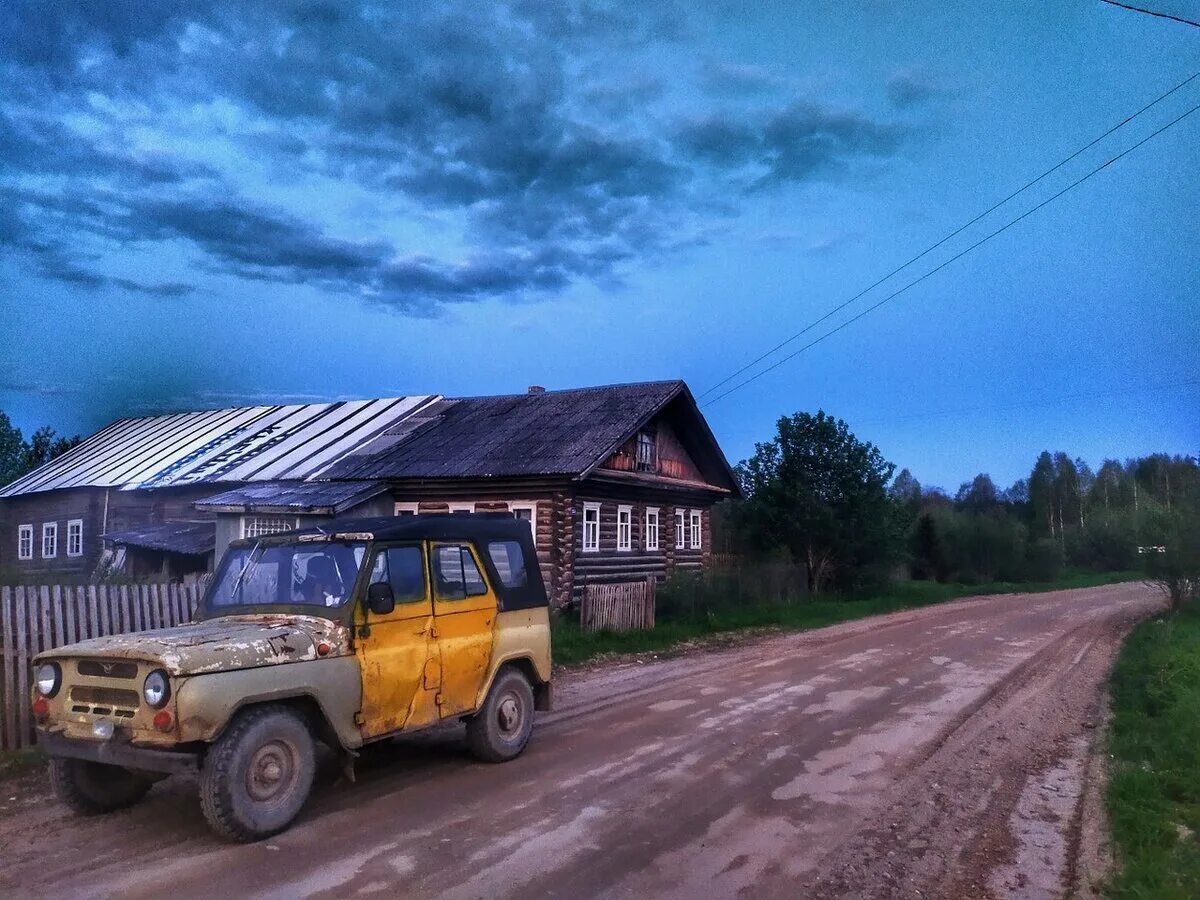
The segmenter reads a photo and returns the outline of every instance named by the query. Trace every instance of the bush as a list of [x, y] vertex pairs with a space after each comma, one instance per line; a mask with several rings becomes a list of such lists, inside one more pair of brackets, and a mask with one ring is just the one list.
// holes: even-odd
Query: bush
[[1059, 578], [1065, 565], [1063, 550], [1058, 541], [1052, 538], [1042, 538], [1031, 543], [1028, 550], [1027, 563], [1025, 575], [1027, 580], [1037, 582], [1050, 582]]

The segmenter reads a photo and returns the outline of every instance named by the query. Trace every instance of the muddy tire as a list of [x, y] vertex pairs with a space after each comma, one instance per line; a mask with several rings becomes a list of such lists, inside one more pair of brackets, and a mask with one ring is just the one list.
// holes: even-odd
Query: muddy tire
[[225, 839], [237, 842], [257, 841], [283, 831], [301, 810], [311, 791], [315, 770], [315, 748], [312, 734], [302, 718], [289, 709], [279, 706], [253, 707], [238, 715], [209, 750], [202, 767], [199, 788], [202, 810], [212, 830]]
[[143, 798], [151, 786], [151, 780], [122, 767], [71, 758], [53, 758], [50, 762], [50, 779], [54, 792], [59, 799], [77, 813], [84, 815], [98, 815], [131, 806]]
[[505, 669], [496, 677], [480, 711], [467, 721], [467, 740], [470, 751], [480, 760], [488, 762], [503, 762], [513, 759], [522, 752], [532, 732], [534, 712], [533, 690], [524, 675], [514, 669]]

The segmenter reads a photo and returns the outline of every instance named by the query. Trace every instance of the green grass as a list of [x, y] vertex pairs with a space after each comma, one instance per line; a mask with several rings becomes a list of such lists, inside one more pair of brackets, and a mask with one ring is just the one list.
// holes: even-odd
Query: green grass
[[1200, 658], [1200, 610], [1190, 610], [1170, 618], [1149, 620], [1134, 630], [1122, 650], [1112, 678], [1113, 721], [1109, 739], [1112, 762], [1107, 801], [1119, 867], [1108, 889], [1113, 897], [1168, 900], [1200, 897]]
[[808, 630], [851, 620], [939, 603], [967, 596], [994, 594], [1040, 592], [1092, 586], [1141, 579], [1141, 573], [1071, 573], [1057, 582], [1020, 584], [998, 582], [982, 585], [941, 584], [934, 582], [900, 582], [883, 594], [869, 598], [805, 600], [789, 604], [727, 606], [706, 616], [662, 621], [651, 631], [582, 633], [574, 619], [556, 619], [553, 632], [553, 654], [556, 665], [578, 665], [601, 656], [669, 651], [684, 644], [751, 629]]

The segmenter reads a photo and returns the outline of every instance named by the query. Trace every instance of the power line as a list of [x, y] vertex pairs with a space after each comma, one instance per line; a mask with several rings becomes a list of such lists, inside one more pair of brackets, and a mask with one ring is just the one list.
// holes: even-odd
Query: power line
[[1200, 77], [1199, 71], [1173, 87], [1099, 136], [1032, 180], [1026, 183], [1010, 194], [885, 275], [847, 300], [831, 309], [817, 319], [701, 393], [698, 399], [704, 398], [797, 339], [925, 256], [1044, 179], [1191, 82]]
[[879, 308], [888, 302], [1044, 207], [1142, 146], [1200, 109], [1197, 105], [1059, 191], [935, 267], [819, 337], [703, 404], [706, 408], [754, 381]]
[[1134, 6], [1115, 0], [1100, 0], [1104, 3], [1127, 10], [1167, 19], [1196, 27], [1200, 27], [1200, 22], [1195, 21], [1174, 15], [1162, 12]]
[[1094, 391], [1011, 404], [983, 406], [897, 416], [886, 419], [855, 423], [859, 427], [914, 421], [921, 421], [929, 419], [962, 415], [969, 415], [982, 412], [988, 413], [1036, 407], [1096, 398], [1131, 395], [1141, 395], [1147, 393], [1196, 386], [1200, 386], [1200, 379], [1144, 385], [1133, 388], [1115, 389], [1104, 391]]

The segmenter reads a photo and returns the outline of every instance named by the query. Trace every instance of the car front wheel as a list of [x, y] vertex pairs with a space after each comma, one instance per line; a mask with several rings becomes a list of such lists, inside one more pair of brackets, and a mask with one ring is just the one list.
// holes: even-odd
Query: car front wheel
[[130, 806], [142, 799], [151, 787], [151, 779], [118, 766], [70, 758], [52, 758], [50, 762], [50, 779], [54, 792], [59, 799], [76, 812], [85, 815], [95, 815], [110, 812]]
[[476, 757], [487, 762], [503, 762], [513, 759], [521, 753], [528, 741], [533, 728], [534, 702], [532, 689], [524, 675], [514, 669], [505, 669], [497, 676], [481, 708], [467, 723], [467, 739], [469, 748]]
[[302, 718], [290, 709], [280, 706], [263, 706], [249, 709], [236, 717], [210, 749], [205, 759], [200, 778], [200, 796], [203, 812], [211, 828], [219, 835], [231, 841], [248, 842], [263, 839], [284, 830], [301, 810], [310, 793], [315, 773], [315, 747], [311, 733]]

